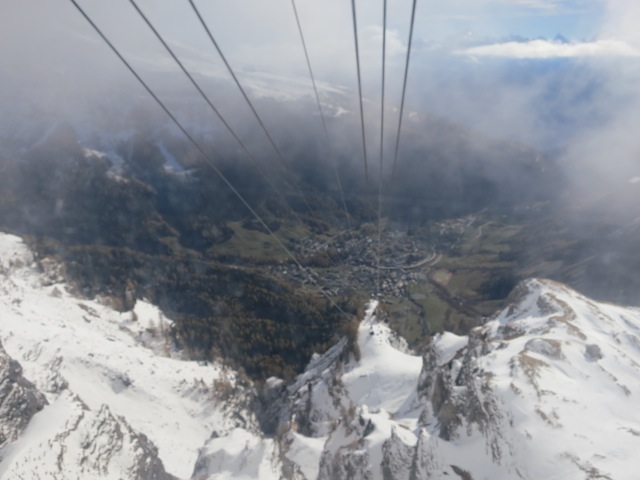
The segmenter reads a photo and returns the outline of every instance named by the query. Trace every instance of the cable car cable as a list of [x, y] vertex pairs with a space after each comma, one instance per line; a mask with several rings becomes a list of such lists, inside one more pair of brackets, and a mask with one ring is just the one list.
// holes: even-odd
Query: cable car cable
[[[284, 196], [277, 188], [255, 158], [249, 151], [241, 140], [230, 127], [202, 89], [175, 54], [149, 19], [142, 11], [134, 0], [130, 0], [130, 2], [170, 55], [205, 100], [240, 144], [245, 152], [256, 165], [266, 180], [293, 215], [303, 227], [305, 223], [290, 205]], [[323, 251], [324, 257], [331, 261], [330, 257]]]
[[394, 178], [398, 157], [402, 124], [406, 90], [412, 44], [417, 0], [413, 0], [409, 34], [405, 67], [400, 110], [395, 148], [394, 160], [392, 170], [392, 178]]
[[[223, 182], [276, 242], [286, 254], [302, 272], [306, 273], [312, 284], [316, 286], [316, 282], [312, 275], [302, 266], [295, 256], [282, 242], [268, 226], [258, 213], [217, 166], [210, 156], [205, 152], [203, 148], [186, 129], [169, 109], [135, 70], [114, 45], [77, 2], [76, 0], [70, 0], [71, 2], [92, 27], [134, 76], [190, 142], [194, 146]], [[350, 320], [352, 319], [333, 299], [333, 298], [320, 287], [320, 293], [340, 312]]]
[[311, 215], [313, 215], [313, 210], [304, 194], [297, 184], [295, 177], [282, 153], [276, 144], [267, 128], [241, 84], [232, 68], [212, 34], [204, 18], [202, 17], [193, 0], [188, 0], [192, 8], [206, 32], [213, 45], [220, 56], [241, 93], [277, 155], [289, 178], [291, 185], [297, 190], [298, 194], [305, 204]]
[[134, 0], [130, 0], [130, 2], [147, 25], [155, 35], [163, 46], [193, 85], [204, 100], [217, 116], [228, 131], [238, 143], [243, 151], [257, 168], [263, 177], [285, 205], [298, 220], [303, 223], [301, 219], [272, 181], [253, 154], [249, 150], [243, 141], [239, 137], [210, 99], [176, 55]]
[[349, 227], [351, 230], [351, 222], [344, 195], [342, 184], [330, 144], [329, 136], [324, 114], [322, 109], [318, 91], [310, 60], [302, 27], [296, 5], [295, 0], [291, 0], [295, 18], [303, 48], [309, 73], [312, 83], [319, 112], [327, 145], [329, 148], [329, 152], [333, 159], [332, 163], [338, 186], [342, 204]]
[[377, 295], [380, 296], [380, 289], [381, 285], [380, 276], [380, 263], [382, 251], [381, 240], [382, 195], [383, 160], [384, 152], [384, 120], [385, 84], [386, 56], [386, 36], [387, 14], [387, 0], [383, 0], [383, 25], [382, 48], [382, 59], [381, 98], [381, 109], [380, 132], [380, 145], [379, 168], [378, 203], [377, 247], [376, 263], [377, 285]]
[[351, 0], [355, 48], [357, 73], [359, 100], [361, 123], [362, 140], [364, 156], [365, 178], [367, 185], [369, 181], [368, 170], [368, 164], [366, 143], [364, 117], [363, 102], [360, 62], [357, 26], [357, 16], [355, 0]]

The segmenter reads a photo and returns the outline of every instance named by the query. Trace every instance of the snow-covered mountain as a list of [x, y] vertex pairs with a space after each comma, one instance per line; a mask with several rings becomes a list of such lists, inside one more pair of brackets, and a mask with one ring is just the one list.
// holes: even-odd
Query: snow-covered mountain
[[597, 303], [560, 284], [545, 280], [523, 281], [512, 294], [510, 306], [464, 337], [447, 333], [437, 336], [423, 357], [413, 355], [387, 325], [382, 308], [372, 301], [358, 330], [358, 359], [350, 353], [345, 340], [313, 359], [304, 373], [289, 385], [273, 377], [257, 392], [236, 373], [219, 365], [184, 361], [163, 335], [171, 322], [154, 306], [139, 300], [133, 312], [119, 313], [109, 307], [105, 299], [77, 299], [53, 263], [35, 258], [19, 238], [4, 234], [0, 236], [0, 336], [5, 352], [0, 351], [0, 478], [82, 478], [187, 479], [240, 478], [485, 479], [508, 478], [540, 479], [637, 478], [635, 454], [640, 444], [640, 419], [637, 415], [640, 372], [640, 310]]
[[241, 406], [236, 405], [231, 413], [221, 398], [238, 388], [235, 374], [220, 365], [183, 361], [164, 339], [163, 331], [172, 323], [150, 304], [139, 301], [132, 312], [120, 313], [99, 301], [80, 300], [72, 295], [54, 265], [45, 261], [35, 262], [31, 253], [18, 237], [2, 234], [0, 238], [0, 337], [6, 353], [0, 352], [1, 444], [0, 478], [65, 478], [162, 479], [190, 477], [199, 449], [212, 434], [250, 422]]
[[466, 338], [446, 333], [436, 338], [422, 359], [402, 352], [387, 325], [376, 318], [376, 304], [371, 304], [359, 332], [361, 359], [308, 370], [287, 394], [291, 402], [292, 428], [284, 436], [290, 444], [284, 456], [299, 466], [307, 478], [434, 479], [558, 478], [567, 479], [599, 478], [636, 479], [635, 451], [640, 445], [640, 421], [635, 412], [640, 393], [637, 387], [640, 376], [640, 310], [593, 302], [561, 284], [545, 280], [530, 280], [519, 285], [512, 295], [512, 304]]

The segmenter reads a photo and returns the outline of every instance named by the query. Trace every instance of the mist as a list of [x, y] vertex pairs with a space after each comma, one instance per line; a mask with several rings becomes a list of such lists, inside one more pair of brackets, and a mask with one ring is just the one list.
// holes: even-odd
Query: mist
[[[361, 132], [350, 3], [334, 0], [319, 5], [303, 0], [296, 1], [328, 129], [325, 137], [290, 2], [241, 2], [200, 2], [199, 8], [285, 158], [306, 185], [336, 194], [335, 169], [348, 193], [373, 199], [380, 181], [390, 209], [385, 213], [406, 219], [402, 209], [432, 216], [435, 206], [465, 198], [448, 213], [465, 214], [472, 204], [518, 202], [519, 191], [525, 199], [551, 198], [577, 236], [589, 236], [595, 224], [617, 229], [630, 227], [639, 217], [640, 140], [634, 130], [640, 116], [640, 39], [633, 23], [638, 7], [623, 1], [612, 0], [590, 7], [579, 1], [584, 13], [577, 13], [575, 2], [502, 2], [497, 0], [420, 3], [418, 7], [396, 176], [392, 182], [396, 134], [407, 44], [411, 1], [390, 4], [388, 22], [383, 166], [379, 177], [382, 2], [357, 2], [368, 176], [366, 180]], [[138, 82], [68, 1], [14, 0], [0, 19], [0, 103], [0, 154], [19, 160], [57, 125], [70, 124], [83, 147], [122, 157], [133, 137], [163, 138], [171, 158], [193, 158], [192, 147]], [[256, 174], [251, 160], [210, 110], [127, 1], [103, 2], [86, 0], [81, 5], [198, 142], [202, 142], [217, 163]], [[140, 0], [141, 6], [275, 184], [287, 190], [285, 170], [187, 3]], [[576, 23], [589, 24], [577, 39], [554, 39], [554, 28], [575, 28], [565, 20], [572, 14]], [[542, 158], [547, 173], [531, 176], [524, 167]], [[469, 183], [454, 178], [461, 174], [480, 180]], [[536, 38], [533, 25], [539, 25], [546, 39]]]
[[[568, 157], [582, 156], [583, 137], [602, 138], [596, 150], [607, 151], [606, 142], [622, 145], [620, 157], [627, 157], [622, 150], [632, 151], [633, 135], [621, 140], [620, 126], [631, 119], [638, 96], [633, 87], [639, 68], [637, 58], [603, 54], [599, 57], [541, 58], [535, 59], [472, 55], [472, 46], [480, 43], [501, 44], [500, 32], [518, 33], [503, 23], [501, 30], [488, 18], [500, 2], [456, 2], [450, 4], [418, 5], [416, 31], [407, 91], [406, 116], [431, 113], [502, 139], [519, 142], [546, 151], [578, 149]], [[75, 118], [118, 103], [153, 101], [68, 1], [14, 1], [0, 21], [3, 38], [0, 48], [2, 66], [0, 94], [13, 116], [34, 107], [44, 115]], [[254, 97], [271, 97], [281, 100], [312, 99], [313, 94], [290, 3], [252, 1], [238, 5], [221, 2], [202, 3], [202, 12], [242, 82]], [[313, 68], [328, 116], [333, 106], [357, 115], [357, 89], [351, 15], [348, 3], [332, 0], [319, 8], [308, 2], [297, 2]], [[99, 2], [84, 1], [80, 4], [153, 88], [171, 95], [198, 95], [127, 1]], [[140, 5], [190, 70], [201, 78], [230, 83], [229, 75], [186, 2], [140, 1]], [[373, 153], [379, 145], [381, 14], [379, 4], [358, 4], [358, 23], [368, 148]], [[399, 105], [411, 5], [409, 0], [390, 5], [387, 36], [386, 115], [390, 125], [388, 143], [392, 143]], [[595, 34], [632, 45], [638, 37], [628, 19], [634, 17], [627, 2], [609, 1], [606, 5], [606, 16]], [[231, 87], [221, 95], [214, 89], [209, 92], [215, 104], [225, 102], [225, 114], [239, 117], [234, 126], [254, 122], [241, 96]], [[479, 28], [473, 40], [461, 26]], [[597, 168], [598, 161], [585, 161], [583, 167]], [[629, 169], [629, 160], [619, 159], [620, 168]], [[317, 116], [317, 111], [309, 101], [309, 116]], [[431, 28], [437, 20], [441, 28]]]

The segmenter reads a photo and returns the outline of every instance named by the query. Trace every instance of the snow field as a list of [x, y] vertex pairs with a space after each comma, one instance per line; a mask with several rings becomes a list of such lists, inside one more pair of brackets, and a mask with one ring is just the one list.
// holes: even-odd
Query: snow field
[[[134, 312], [119, 313], [95, 301], [79, 300], [68, 293], [64, 283], [43, 287], [29, 251], [19, 238], [0, 233], [0, 264], [11, 277], [0, 276], [0, 337], [8, 354], [22, 364], [25, 376], [47, 395], [50, 404], [39, 416], [54, 419], [60, 416], [57, 400], [67, 395], [66, 390], [52, 391], [52, 376], [58, 377], [58, 383], [68, 383], [68, 390], [81, 399], [91, 411], [97, 412], [105, 404], [116, 415], [125, 417], [128, 423], [155, 443], [167, 471], [181, 478], [190, 478], [200, 448], [215, 430], [223, 431], [228, 423], [226, 416], [217, 406], [213, 391], [213, 381], [219, 377], [221, 370], [219, 365], [190, 362], [172, 357], [168, 346], [152, 328], [169, 327], [170, 321], [164, 318], [157, 308], [145, 302], [137, 302]], [[8, 457], [0, 464], [0, 468], [6, 468]]]
[[[237, 428], [215, 396], [213, 384], [224, 372], [219, 365], [182, 361], [159, 334], [172, 323], [153, 306], [139, 300], [133, 312], [118, 313], [97, 302], [74, 298], [62, 283], [43, 278], [24, 243], [16, 237], [0, 234], [0, 338], [8, 354], [23, 364], [24, 373], [47, 397], [50, 404], [35, 416], [20, 439], [7, 446], [0, 461], [0, 478], [16, 478], [30, 471], [40, 478], [51, 477], [63, 447], [68, 465], [81, 465], [86, 455], [83, 444], [98, 452], [110, 450], [109, 435], [95, 435], [96, 428], [106, 425], [126, 432], [104, 478], [126, 478], [127, 454], [145, 456], [140, 439], [122, 421], [146, 435], [157, 446], [167, 471], [181, 478], [280, 479], [283, 475], [282, 455], [309, 480], [327, 471], [322, 459], [366, 460], [362, 475], [373, 480], [383, 479], [383, 464], [399, 478], [409, 478], [408, 458], [421, 458], [416, 475], [446, 480], [469, 473], [474, 479], [517, 478], [582, 479], [586, 476], [630, 480], [637, 478], [635, 457], [640, 445], [640, 418], [637, 414], [640, 394], [640, 310], [595, 302], [555, 282], [534, 279], [521, 284], [512, 304], [466, 338], [443, 332], [432, 341], [433, 371], [425, 371], [423, 358], [406, 352], [387, 325], [376, 318], [377, 303], [370, 303], [358, 332], [360, 360], [341, 361], [339, 345], [315, 359], [287, 392], [309, 399], [313, 435], [300, 434], [292, 414], [289, 429], [276, 438], [263, 438], [253, 427]], [[442, 425], [425, 385], [417, 387], [429, 375], [441, 382], [455, 420], [451, 439], [440, 438]], [[79, 469], [71, 478], [83, 478]], [[223, 374], [233, 381], [233, 372]]]

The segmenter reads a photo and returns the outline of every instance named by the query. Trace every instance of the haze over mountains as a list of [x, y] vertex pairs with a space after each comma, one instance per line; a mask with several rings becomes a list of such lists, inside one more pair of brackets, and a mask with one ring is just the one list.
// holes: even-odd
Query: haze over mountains
[[[609, 123], [622, 121], [603, 110], [611, 81], [590, 61], [575, 59], [549, 62], [470, 61], [467, 57], [434, 55], [430, 72], [422, 70], [430, 62], [417, 62], [416, 75], [426, 83], [413, 94], [447, 103], [430, 102], [428, 110], [421, 110], [411, 96], [402, 134], [398, 166], [392, 180], [392, 141], [388, 141], [383, 173], [383, 217], [389, 229], [417, 234], [426, 240], [423, 259], [434, 251], [452, 256], [441, 264], [442, 272], [454, 272], [454, 283], [444, 291], [418, 292], [404, 295], [409, 318], [419, 318], [424, 331], [472, 324], [497, 308], [517, 281], [536, 274], [567, 282], [596, 298], [635, 303], [636, 280], [629, 267], [638, 263], [635, 234], [638, 215], [635, 165], [630, 161], [601, 161], [595, 156], [609, 144]], [[127, 284], [139, 295], [155, 298], [168, 290], [149, 281], [148, 265], [132, 276], [128, 269], [139, 261], [132, 255], [117, 272], [112, 257], [119, 250], [157, 256], [153, 262], [166, 262], [165, 255], [200, 255], [225, 262], [239, 260], [247, 266], [282, 261], [271, 253], [237, 257], [245, 232], [229, 227], [229, 222], [254, 221], [167, 118], [136, 86], [117, 82], [107, 88], [85, 84], [88, 90], [42, 103], [44, 91], [16, 89], [3, 118], [3, 223], [16, 232], [62, 243], [47, 246], [46, 255], [58, 253], [71, 265], [87, 264], [86, 269], [71, 268], [89, 295], [104, 290], [124, 300]], [[244, 105], [241, 109], [230, 81], [203, 73], [198, 76], [261, 166], [252, 163], [194, 92], [189, 94], [180, 75], [162, 70], [150, 76], [164, 99], [242, 193], [276, 226], [285, 223], [284, 235], [294, 239], [302, 233], [290, 231], [300, 219], [316, 234], [332, 229], [331, 236], [348, 226], [333, 166], [340, 176], [349, 215], [357, 228], [376, 219], [378, 177], [372, 173], [369, 187], [365, 181], [357, 109], [352, 90], [340, 84], [320, 83], [320, 92], [328, 126], [329, 144], [325, 142], [308, 85], [299, 77], [244, 71], [241, 76], [297, 181], [292, 180]], [[422, 306], [410, 306], [415, 295], [437, 299], [440, 313], [428, 321]], [[370, 170], [375, 173], [375, 116], [366, 116]], [[359, 281], [349, 280], [353, 289], [369, 294], [374, 290], [364, 269]], [[466, 217], [472, 220], [462, 232], [435, 225]], [[610, 152], [621, 157], [633, 148], [633, 139], [624, 137]], [[347, 302], [353, 293], [320, 275], [321, 286], [339, 291]], [[332, 276], [346, 279], [352, 276], [335, 254], [330, 262], [339, 268]], [[189, 303], [162, 295], [165, 307], [182, 311]], [[355, 263], [374, 266], [373, 248], [368, 247]], [[430, 89], [447, 79], [446, 95], [429, 94]], [[530, 148], [519, 140], [523, 137], [547, 148]], [[390, 107], [387, 126], [392, 133], [396, 120]], [[591, 142], [593, 149], [576, 159], [576, 152]], [[104, 202], [119, 214], [104, 216]], [[203, 316], [210, 306], [187, 311]], [[326, 345], [332, 335], [322, 334], [317, 341]], [[193, 281], [182, 275], [180, 291]], [[315, 265], [312, 251], [299, 251]], [[366, 100], [367, 112], [376, 111], [375, 103]], [[597, 132], [583, 143], [575, 142], [592, 131]], [[340, 250], [342, 240], [336, 239], [329, 247]], [[117, 249], [111, 252], [95, 250], [95, 246]], [[392, 248], [386, 261], [394, 263]], [[495, 231], [482, 227], [493, 222]], [[300, 198], [300, 186], [309, 198]], [[465, 119], [463, 124], [446, 118]]]
[[[360, 26], [367, 177], [361, 131], [348, 5], [328, 0], [320, 11], [299, 1], [327, 129], [326, 138], [288, 5], [251, 2], [253, 10], [228, 3], [224, 15], [215, 15], [215, 1], [206, 5], [213, 26], [282, 156], [272, 147], [220, 61], [197, 34], [196, 25], [177, 3], [141, 3], [251, 153], [233, 139], [125, 2], [84, 3], [209, 158], [205, 160], [67, 2], [41, 4], [40, 17], [32, 16], [34, 0], [25, 0], [1, 17], [0, 77], [0, 229], [0, 275], [0, 478], [17, 478], [383, 478], [632, 478], [639, 429], [636, 418], [640, 316], [637, 307], [618, 307], [606, 302], [639, 306], [640, 268], [640, 143], [633, 127], [640, 120], [639, 55], [624, 5], [606, 2], [608, 27], [589, 37], [486, 34], [419, 37], [414, 45], [397, 166], [393, 163], [407, 19], [393, 8], [389, 26], [384, 151], [380, 153], [380, 12], [363, 7]], [[433, 18], [455, 21], [436, 4]], [[483, 2], [454, 1], [473, 12]], [[549, 14], [570, 4], [554, 2]], [[534, 10], [546, 2], [524, 2]]]
[[[324, 147], [307, 137], [306, 100], [275, 101], [267, 97], [256, 102], [269, 113], [279, 138], [290, 138], [283, 149], [312, 207], [311, 213], [281, 174], [272, 177], [290, 204], [287, 208], [235, 148], [201, 127], [195, 108], [186, 117], [224, 171], [315, 274], [320, 287], [336, 290], [333, 298], [354, 320], [345, 319], [300, 275], [165, 119], [135, 103], [109, 106], [113, 118], [91, 110], [83, 121], [20, 121], [3, 130], [1, 219], [3, 227], [25, 236], [36, 251], [35, 260], [17, 237], [4, 237], [3, 347], [25, 370], [16, 380], [34, 408], [25, 412], [7, 411], [7, 444], [0, 467], [7, 479], [35, 471], [41, 476], [116, 478], [296, 478], [506, 478], [511, 476], [581, 478], [588, 474], [627, 479], [637, 434], [634, 420], [638, 312], [591, 301], [565, 286], [542, 280], [518, 281], [536, 274], [558, 278], [604, 299], [633, 303], [636, 298], [637, 226], [635, 211], [619, 207], [634, 204], [638, 191], [633, 177], [621, 182], [615, 192], [597, 191], [579, 197], [561, 160], [519, 143], [502, 141], [431, 114], [414, 114], [405, 132], [403, 165], [392, 182], [384, 183], [385, 262], [407, 272], [406, 278], [386, 270], [382, 277], [390, 283], [378, 303], [362, 307], [374, 287], [372, 247], [360, 248], [372, 236], [377, 198], [363, 180], [357, 143], [345, 135], [339, 166], [352, 223], [351, 236]], [[621, 414], [607, 421], [606, 444], [597, 441], [576, 409], [596, 413], [599, 427], [611, 404]], [[352, 111], [329, 118], [335, 131], [358, 131]], [[251, 143], [270, 170], [277, 173], [278, 164], [268, 153]], [[180, 425], [155, 421], [170, 410]], [[416, 353], [388, 327], [401, 329]], [[142, 301], [142, 297], [160, 304], [164, 314]], [[339, 90], [327, 103], [341, 107]], [[192, 105], [187, 97], [175, 96], [180, 105]]]

